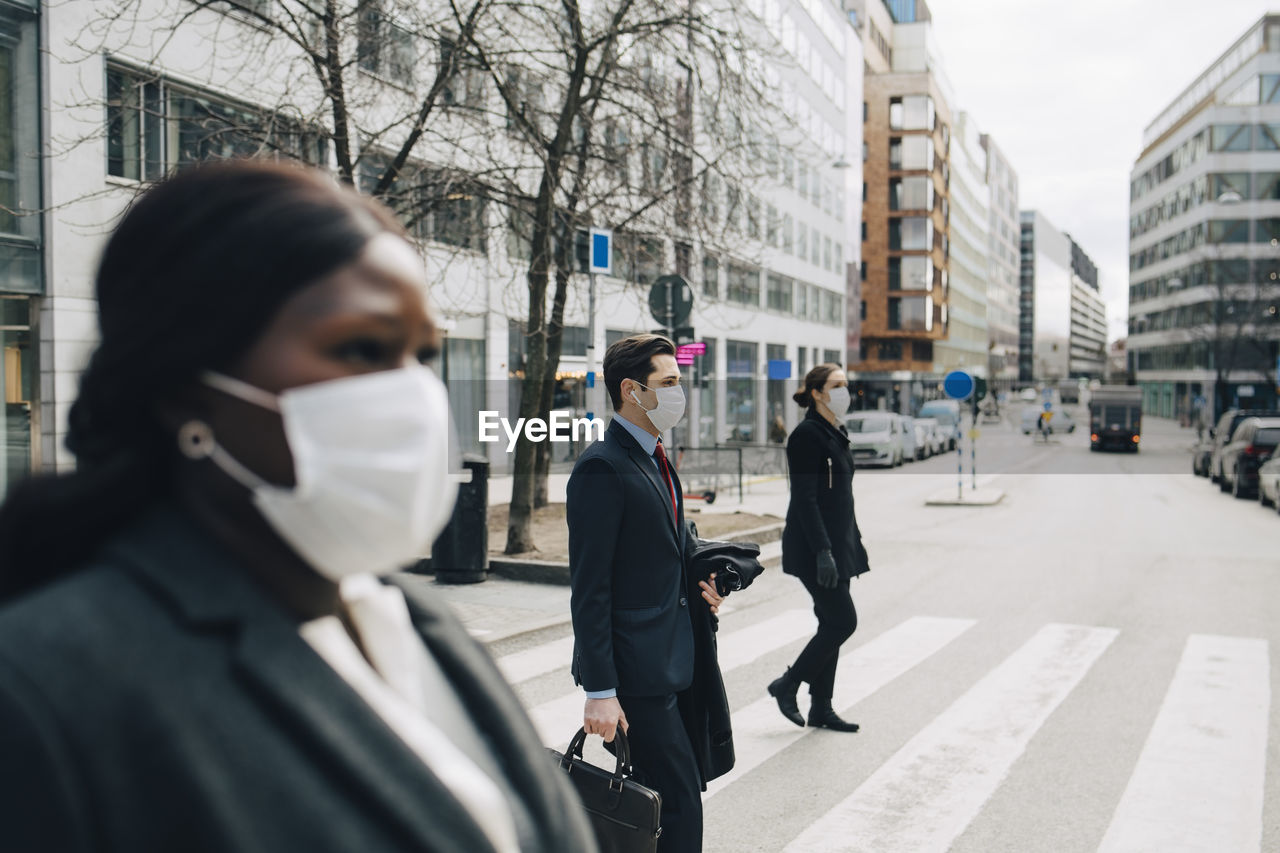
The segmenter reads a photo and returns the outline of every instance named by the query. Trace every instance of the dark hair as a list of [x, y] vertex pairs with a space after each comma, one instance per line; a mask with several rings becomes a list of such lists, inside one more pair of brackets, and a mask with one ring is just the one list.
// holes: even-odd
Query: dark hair
[[805, 376], [803, 386], [792, 395], [794, 401], [803, 408], [811, 408], [814, 404], [813, 391], [822, 391], [832, 372], [843, 369], [840, 365], [833, 363], [824, 363], [811, 369]]
[[628, 379], [644, 384], [653, 370], [652, 359], [655, 355], [676, 355], [675, 344], [665, 336], [653, 334], [640, 334], [621, 339], [607, 349], [603, 362], [604, 381], [615, 412], [622, 406], [621, 381]]
[[159, 421], [158, 406], [206, 369], [225, 370], [256, 341], [287, 297], [352, 261], [376, 234], [404, 232], [390, 212], [314, 168], [239, 159], [189, 168], [147, 190], [132, 203], [105, 246], [96, 276], [100, 341], [80, 379], [79, 394], [69, 412], [66, 446], [77, 458], [77, 471], [67, 475], [34, 477], [19, 485], [0, 509], [0, 599], [37, 586], [85, 562], [103, 542], [166, 491], [176, 446]]

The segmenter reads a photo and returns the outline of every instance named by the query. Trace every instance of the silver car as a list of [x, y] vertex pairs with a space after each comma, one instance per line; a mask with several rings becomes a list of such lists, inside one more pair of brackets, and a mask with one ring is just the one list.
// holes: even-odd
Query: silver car
[[901, 427], [899, 415], [887, 412], [874, 411], [870, 412], [855, 412], [847, 415], [846, 422], [851, 448], [856, 466], [879, 466], [896, 467], [904, 462], [900, 435]]
[[1270, 458], [1262, 464], [1258, 470], [1258, 495], [1260, 503], [1264, 506], [1274, 506], [1280, 513], [1280, 452], [1273, 452]]

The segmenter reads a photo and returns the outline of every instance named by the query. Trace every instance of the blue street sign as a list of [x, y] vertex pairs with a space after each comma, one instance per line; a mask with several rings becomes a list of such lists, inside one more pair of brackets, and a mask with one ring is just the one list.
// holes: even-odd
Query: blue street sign
[[607, 274], [611, 273], [612, 263], [612, 230], [592, 228], [590, 232], [590, 245], [589, 272]]
[[1052, 403], [1046, 400], [1043, 404], [1043, 410], [1047, 412], [1052, 410]]
[[586, 374], [586, 388], [595, 388], [595, 371], [588, 371]]
[[968, 399], [974, 390], [975, 384], [972, 375], [965, 371], [956, 370], [949, 373], [944, 377], [943, 386], [944, 393], [951, 399], [962, 400]]
[[792, 365], [790, 360], [768, 360], [768, 380], [786, 380], [791, 378], [792, 372]]

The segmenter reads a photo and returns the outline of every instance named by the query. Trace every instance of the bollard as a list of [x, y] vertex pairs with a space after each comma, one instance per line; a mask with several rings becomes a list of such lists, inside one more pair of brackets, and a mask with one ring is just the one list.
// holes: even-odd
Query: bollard
[[466, 454], [463, 458], [463, 469], [470, 473], [470, 479], [460, 483], [458, 493], [451, 520], [432, 546], [431, 563], [438, 584], [465, 584], [485, 581], [489, 566], [487, 520], [489, 461], [483, 456]]

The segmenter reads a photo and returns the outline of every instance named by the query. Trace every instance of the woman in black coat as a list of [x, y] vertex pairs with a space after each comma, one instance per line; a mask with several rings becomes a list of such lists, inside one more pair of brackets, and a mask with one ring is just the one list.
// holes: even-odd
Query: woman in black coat
[[854, 632], [858, 620], [850, 592], [850, 579], [870, 569], [855, 517], [852, 492], [853, 458], [843, 418], [850, 401], [845, 372], [835, 364], [815, 366], [805, 377], [803, 388], [792, 397], [807, 412], [803, 421], [792, 431], [787, 443], [791, 495], [782, 542], [784, 572], [799, 578], [812, 598], [820, 627], [789, 669], [767, 687], [785, 718], [802, 727], [806, 722], [798, 707], [797, 693], [801, 683], [809, 683], [811, 700], [807, 725], [854, 733], [859, 725], [842, 720], [831, 705], [840, 647]]
[[101, 336], [70, 412], [67, 445], [77, 458], [76, 472], [27, 480], [0, 508], [0, 848], [35, 852], [395, 851], [588, 852], [597, 849], [579, 803], [488, 655], [428, 590], [401, 590], [391, 576], [425, 552], [451, 513], [447, 392], [424, 362], [439, 351], [439, 337], [423, 299], [429, 284], [421, 258], [390, 211], [317, 170], [243, 161], [187, 168], [136, 199], [105, 246], [96, 279]]

